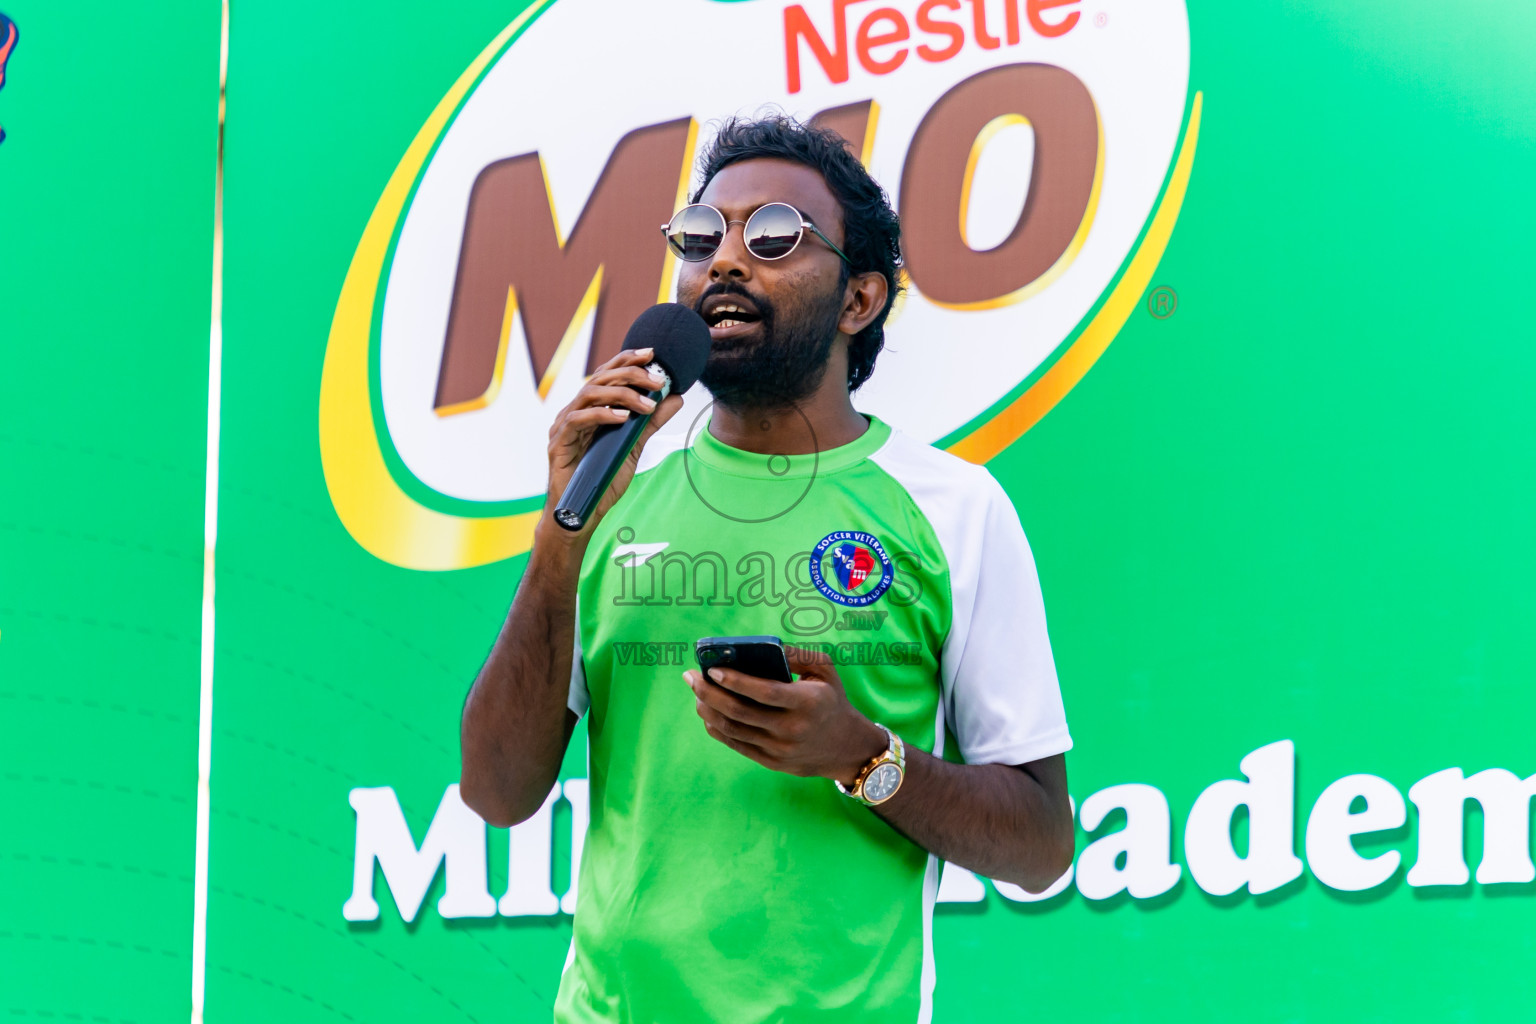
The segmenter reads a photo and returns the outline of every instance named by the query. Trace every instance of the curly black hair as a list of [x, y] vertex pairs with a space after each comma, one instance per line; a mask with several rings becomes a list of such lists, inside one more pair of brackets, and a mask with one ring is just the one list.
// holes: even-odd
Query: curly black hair
[[717, 172], [734, 163], [755, 158], [774, 158], [792, 161], [818, 170], [841, 205], [845, 236], [842, 248], [850, 261], [842, 266], [842, 282], [852, 274], [878, 272], [887, 279], [888, 291], [885, 306], [868, 326], [850, 339], [848, 381], [850, 391], [856, 390], [868, 380], [884, 343], [884, 324], [902, 287], [900, 268], [902, 264], [899, 219], [882, 187], [874, 180], [839, 133], [777, 113], [753, 119], [733, 118], [725, 121], [701, 158], [701, 182], [691, 201], [696, 202]]

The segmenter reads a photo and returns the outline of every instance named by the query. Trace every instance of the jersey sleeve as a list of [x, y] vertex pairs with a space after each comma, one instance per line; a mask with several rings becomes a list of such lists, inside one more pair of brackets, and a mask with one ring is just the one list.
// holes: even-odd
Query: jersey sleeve
[[1021, 764], [1064, 752], [1072, 747], [1048, 634], [1043, 599], [1033, 556], [1012, 502], [997, 481], [984, 471], [985, 482], [964, 527], [946, 546], [951, 562], [952, 624], [942, 652], [942, 678], [947, 717], [966, 763]]
[[574, 631], [573, 649], [567, 707], [580, 718], [589, 710], [590, 701], [584, 668], [579, 608], [579, 602]]
[[589, 697], [579, 643], [578, 641], [573, 657], [567, 707], [579, 717], [584, 716], [589, 708]]

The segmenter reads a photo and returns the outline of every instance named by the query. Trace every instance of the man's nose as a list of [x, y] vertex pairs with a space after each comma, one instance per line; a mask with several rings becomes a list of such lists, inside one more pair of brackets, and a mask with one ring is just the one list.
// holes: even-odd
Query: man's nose
[[744, 237], [744, 226], [737, 221], [728, 224], [720, 245], [710, 260], [709, 275], [711, 281], [716, 282], [727, 279], [736, 280], [746, 280], [752, 277], [752, 260], [745, 247]]

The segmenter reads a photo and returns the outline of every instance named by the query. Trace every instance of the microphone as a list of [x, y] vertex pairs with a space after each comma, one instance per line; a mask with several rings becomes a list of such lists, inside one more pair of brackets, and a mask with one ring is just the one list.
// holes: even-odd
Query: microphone
[[[663, 381], [659, 389], [643, 392], [658, 404], [671, 393], [682, 393], [692, 387], [704, 370], [712, 341], [707, 324], [692, 308], [676, 303], [660, 303], [644, 311], [629, 328], [623, 349], [653, 348], [654, 360], [646, 369], [661, 372]], [[561, 527], [574, 532], [583, 528], [652, 416], [632, 413], [623, 423], [599, 426], [560, 499], [553, 518]]]

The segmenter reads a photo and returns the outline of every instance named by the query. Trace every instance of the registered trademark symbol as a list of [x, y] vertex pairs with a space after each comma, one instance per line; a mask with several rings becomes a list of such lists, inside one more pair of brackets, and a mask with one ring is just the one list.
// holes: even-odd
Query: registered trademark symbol
[[1094, 16], [1094, 24], [1101, 29], [1107, 25], [1108, 18], [1107, 13], [1101, 11]]
[[1178, 297], [1176, 292], [1173, 288], [1166, 286], [1159, 286], [1149, 294], [1147, 306], [1149, 314], [1159, 320], [1167, 319], [1174, 315], [1178, 305]]

